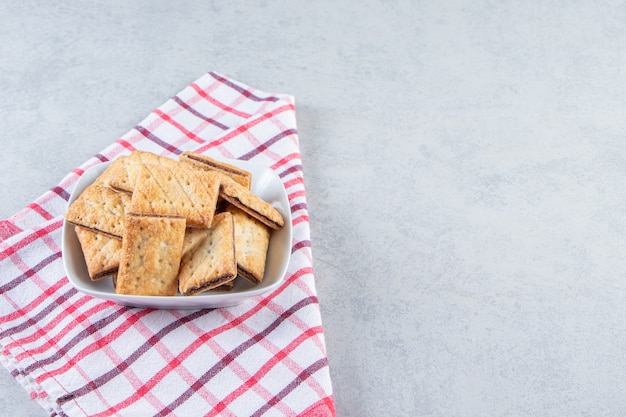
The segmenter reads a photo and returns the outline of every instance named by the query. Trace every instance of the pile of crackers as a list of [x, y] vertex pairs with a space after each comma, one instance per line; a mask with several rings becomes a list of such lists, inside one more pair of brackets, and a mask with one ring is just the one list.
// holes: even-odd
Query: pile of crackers
[[251, 192], [252, 176], [249, 172], [223, 162], [192, 152], [183, 152], [177, 160], [142, 151], [134, 151], [130, 155], [117, 158], [68, 208], [64, 219], [74, 227], [82, 249], [90, 278], [95, 281], [112, 276], [116, 293], [123, 294], [160, 296], [193, 295], [207, 291], [231, 291], [238, 276], [256, 284], [262, 283], [271, 231], [284, 227], [284, 218], [273, 206]]

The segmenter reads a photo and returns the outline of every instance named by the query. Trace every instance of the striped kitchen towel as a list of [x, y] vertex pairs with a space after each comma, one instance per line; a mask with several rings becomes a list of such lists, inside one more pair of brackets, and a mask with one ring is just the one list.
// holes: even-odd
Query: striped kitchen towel
[[[58, 184], [14, 216], [0, 222], [0, 358], [4, 366], [50, 416], [335, 416], [334, 402], [312, 264], [309, 224], [293, 97], [261, 91], [220, 74], [207, 73], [149, 114], [141, 123], [79, 167], [73, 170]], [[135, 150], [143, 150], [175, 158], [183, 151], [195, 151], [215, 158], [250, 160], [268, 166], [278, 174], [288, 194], [292, 218], [292, 255], [285, 280], [279, 288], [229, 308], [197, 310], [165, 310], [129, 308], [80, 293], [69, 283], [62, 264], [61, 239], [64, 212], [71, 191], [84, 170]]]

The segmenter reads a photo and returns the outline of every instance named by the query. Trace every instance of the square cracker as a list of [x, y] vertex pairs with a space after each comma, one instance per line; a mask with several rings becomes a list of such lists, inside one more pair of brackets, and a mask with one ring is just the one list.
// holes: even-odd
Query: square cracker
[[81, 246], [90, 278], [95, 281], [116, 273], [119, 267], [119, 262], [122, 243], [120, 239], [114, 238], [98, 232], [75, 225], [75, 231]]
[[173, 296], [177, 295], [178, 282], [177, 278], [179, 269], [186, 226], [186, 220], [182, 217], [166, 217], [142, 216], [131, 214], [126, 214], [126, 227], [122, 242], [120, 265], [117, 276], [116, 292], [120, 294], [167, 296]]
[[178, 162], [170, 158], [158, 155], [150, 152], [142, 151], [134, 151], [123, 159], [122, 163], [116, 164], [115, 169], [110, 172], [111, 178], [109, 182], [111, 187], [117, 190], [133, 193], [142, 165], [146, 164], [159, 165], [175, 168], [178, 164]]
[[108, 187], [92, 185], [85, 189], [77, 199], [71, 204], [66, 213], [65, 218], [71, 224], [80, 226], [109, 235], [114, 237], [121, 238], [124, 232], [124, 218], [127, 208], [130, 204], [131, 198], [128, 194], [116, 191]]
[[284, 220], [281, 214], [270, 204], [254, 194], [252, 191], [247, 189], [229, 178], [222, 175], [220, 179], [221, 183], [220, 190], [220, 197], [239, 208], [271, 228], [277, 230], [284, 226]]
[[[197, 248], [204, 240], [210, 232], [210, 229], [196, 228], [192, 227], [188, 227], [185, 233], [185, 237], [183, 246], [182, 257], [184, 260], [186, 256], [191, 256]], [[232, 290], [234, 286], [235, 280], [231, 280], [220, 285], [215, 287], [208, 290], [212, 292], [215, 291], [228, 291]]]
[[193, 295], [210, 290], [234, 280], [237, 275], [234, 241], [234, 224], [232, 215], [228, 213], [220, 213], [215, 216], [211, 229], [197, 231], [198, 236], [193, 237], [198, 240], [182, 257], [179, 275], [179, 290], [184, 296]]
[[190, 165], [196, 168], [218, 172], [228, 176], [245, 188], [250, 189], [252, 181], [252, 174], [247, 171], [230, 164], [216, 160], [201, 154], [187, 151], [179, 155], [179, 161]]
[[131, 201], [130, 212], [142, 214], [161, 215], [172, 215], [186, 217], [188, 226], [208, 228], [211, 226], [217, 203], [219, 192], [219, 174], [186, 168], [181, 165], [174, 169], [158, 165], [147, 164], [142, 166]]
[[267, 226], [233, 205], [230, 205], [225, 209], [233, 215], [235, 231], [235, 247], [237, 267], [238, 274], [256, 285], [263, 281], [266, 259], [269, 243], [270, 235], [270, 231]]

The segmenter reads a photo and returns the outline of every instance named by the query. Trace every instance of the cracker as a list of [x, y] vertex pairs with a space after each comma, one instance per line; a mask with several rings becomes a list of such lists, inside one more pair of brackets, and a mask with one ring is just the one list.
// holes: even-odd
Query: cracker
[[119, 271], [117, 275], [116, 292], [122, 294], [168, 296], [173, 296], [177, 295], [178, 282], [177, 278], [179, 269], [186, 226], [186, 220], [182, 217], [141, 216], [133, 214], [126, 214], [126, 229], [123, 237]]
[[284, 220], [281, 214], [273, 206], [239, 184], [225, 176], [221, 176], [220, 196], [225, 200], [234, 205], [273, 229], [280, 229], [284, 224]]
[[216, 171], [228, 176], [245, 188], [250, 189], [252, 181], [252, 174], [247, 171], [230, 164], [216, 160], [201, 154], [187, 151], [179, 155], [179, 161], [190, 165], [196, 168], [213, 171]]
[[[191, 256], [191, 255], [203, 241], [207, 236], [210, 232], [210, 229], [195, 228], [191, 228], [191, 227], [186, 230], [183, 248], [183, 253], [182, 255], [183, 259], [187, 256]], [[214, 288], [209, 289], [209, 291], [230, 291], [234, 287], [235, 279], [224, 283]]]
[[270, 232], [267, 226], [233, 205], [230, 205], [225, 209], [233, 215], [235, 231], [235, 249], [238, 275], [257, 285], [262, 282], [264, 275], [266, 259], [269, 244]]
[[112, 174], [113, 178], [110, 181], [110, 185], [113, 189], [133, 193], [142, 165], [146, 164], [159, 165], [175, 168], [178, 164], [178, 162], [170, 158], [158, 155], [150, 152], [142, 151], [134, 151], [126, 157], [122, 163], [118, 165]]
[[188, 227], [185, 233], [182, 255], [183, 257], [196, 251], [198, 247], [208, 235], [209, 229], [198, 228], [192, 227]]
[[186, 296], [196, 294], [213, 289], [235, 279], [237, 274], [234, 241], [234, 224], [232, 215], [228, 213], [220, 213], [215, 216], [211, 229], [197, 231], [204, 234], [195, 245], [195, 246], [182, 257], [179, 275], [179, 291]]
[[212, 223], [219, 193], [219, 177], [214, 173], [185, 168], [181, 165], [174, 169], [158, 165], [147, 164], [142, 166], [131, 201], [130, 212], [134, 213], [158, 215], [172, 215], [186, 217], [188, 226], [209, 228]]
[[65, 218], [71, 224], [80, 226], [109, 235], [114, 237], [121, 238], [124, 232], [124, 215], [131, 201], [131, 197], [127, 194], [118, 192], [108, 187], [96, 186], [88, 186], [75, 201], [71, 204], [66, 213]]
[[111, 181], [115, 180], [120, 174], [119, 173], [120, 169], [122, 169], [126, 162], [126, 156], [121, 156], [111, 162], [107, 168], [97, 177], [91, 185], [98, 185], [102, 186], [111, 187]]
[[75, 226], [75, 231], [81, 246], [88, 272], [91, 280], [95, 281], [116, 273], [119, 267], [119, 262], [122, 243], [120, 239], [114, 238], [92, 230], [84, 228], [80, 226]]

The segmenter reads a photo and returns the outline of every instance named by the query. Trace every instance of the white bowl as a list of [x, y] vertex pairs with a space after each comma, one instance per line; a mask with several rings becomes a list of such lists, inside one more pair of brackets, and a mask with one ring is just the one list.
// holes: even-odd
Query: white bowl
[[[252, 190], [255, 194], [271, 204], [283, 215], [285, 225], [279, 230], [273, 230], [270, 237], [263, 282], [255, 286], [239, 276], [236, 280], [234, 287], [231, 291], [201, 293], [193, 296], [142, 296], [115, 294], [111, 278], [107, 278], [97, 281], [92, 281], [89, 276], [81, 247], [73, 226], [65, 221], [62, 232], [62, 251], [64, 266], [69, 280], [76, 289], [86, 294], [127, 306], [164, 309], [199, 309], [225, 307], [238, 304], [250, 298], [275, 289], [282, 283], [289, 263], [291, 253], [292, 231], [290, 207], [286, 191], [279, 177], [270, 168], [249, 162], [236, 160], [226, 160], [229, 164], [237, 166], [252, 173]], [[68, 202], [68, 207], [106, 168], [111, 163], [103, 163], [89, 169], [79, 178]]]

